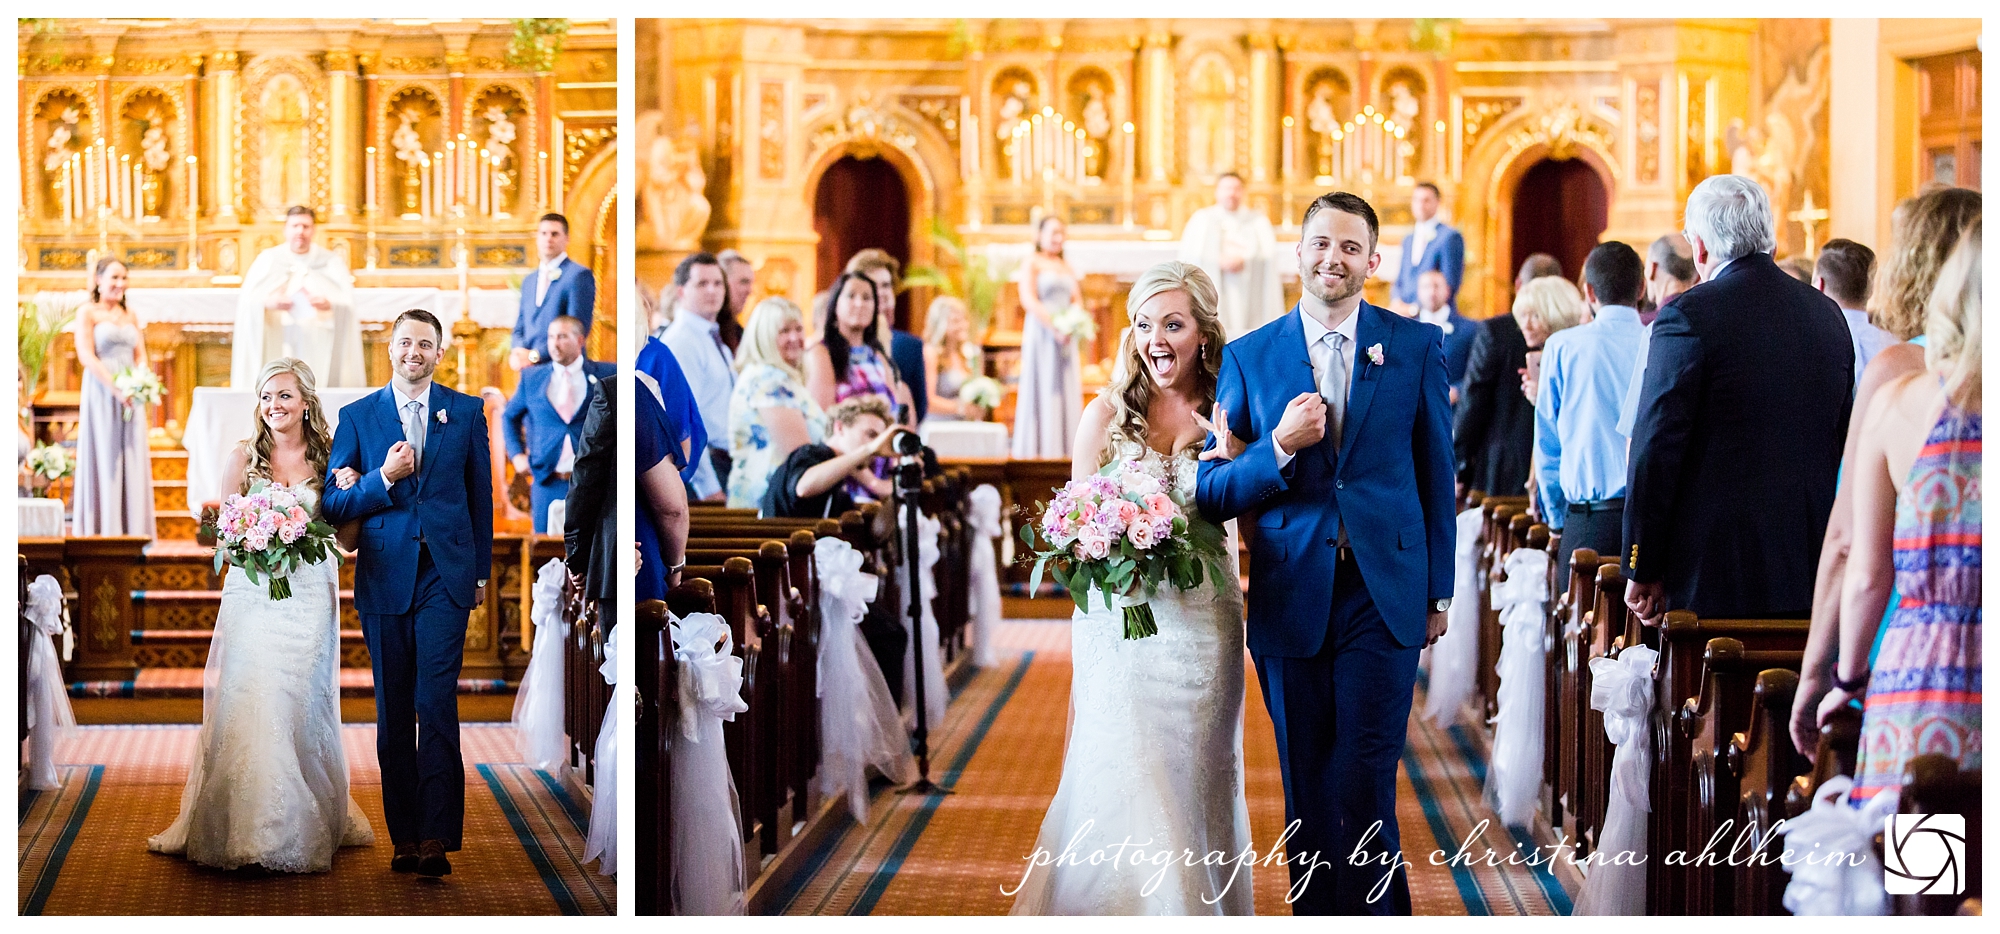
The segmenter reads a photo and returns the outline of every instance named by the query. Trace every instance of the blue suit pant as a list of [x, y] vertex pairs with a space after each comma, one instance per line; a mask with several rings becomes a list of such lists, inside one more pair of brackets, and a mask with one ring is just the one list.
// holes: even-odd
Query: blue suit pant
[[1405, 744], [1420, 648], [1399, 646], [1377, 609], [1351, 557], [1336, 562], [1329, 629], [1319, 652], [1310, 658], [1257, 656], [1255, 664], [1268, 711], [1274, 722], [1285, 795], [1287, 823], [1300, 822], [1286, 845], [1293, 885], [1311, 875], [1292, 906], [1294, 915], [1354, 914], [1409, 915], [1411, 904], [1396, 815], [1396, 772]]
[[[531, 504], [533, 515], [533, 529], [538, 534], [547, 533], [548, 506], [555, 501], [566, 499], [570, 481], [563, 479], [536, 477], [530, 488]], [[555, 529], [555, 534], [561, 534], [563, 529]]]
[[469, 609], [454, 605], [427, 548], [420, 546], [414, 595], [409, 611], [398, 615], [362, 614], [364, 633], [371, 656], [377, 707], [377, 744], [385, 815], [392, 843], [401, 844], [437, 839], [451, 852], [460, 849], [463, 831], [465, 778], [460, 747], [457, 696]]

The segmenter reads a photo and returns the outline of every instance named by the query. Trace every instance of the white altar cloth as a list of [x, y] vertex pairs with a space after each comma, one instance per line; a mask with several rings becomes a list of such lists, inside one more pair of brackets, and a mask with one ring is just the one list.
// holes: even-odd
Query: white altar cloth
[[[127, 291], [127, 304], [142, 324], [164, 323], [233, 327], [239, 288], [132, 288]], [[418, 307], [429, 311], [449, 330], [464, 313], [460, 292], [429, 287], [413, 288], [355, 288], [355, 309], [360, 322], [388, 324], [404, 311]], [[519, 294], [516, 289], [469, 289], [472, 319], [483, 327], [512, 329], [518, 314]], [[72, 305], [87, 299], [86, 292], [42, 292], [36, 296], [52, 306]]]
[[[187, 503], [190, 514], [198, 516], [202, 502], [221, 500], [221, 473], [231, 448], [251, 436], [255, 422], [255, 398], [251, 391], [219, 387], [195, 387], [182, 443], [188, 453], [187, 476]], [[378, 389], [358, 388], [325, 388], [318, 394], [331, 430], [337, 428], [339, 408]]]
[[922, 426], [920, 433], [926, 444], [935, 450], [940, 459], [1007, 459], [1010, 453], [1008, 427], [994, 422], [938, 421], [927, 420]]

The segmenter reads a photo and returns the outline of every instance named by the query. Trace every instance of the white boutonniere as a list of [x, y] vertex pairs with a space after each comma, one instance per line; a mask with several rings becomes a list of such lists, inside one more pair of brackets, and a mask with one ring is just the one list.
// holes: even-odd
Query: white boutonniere
[[1384, 361], [1384, 356], [1382, 346], [1379, 342], [1367, 348], [1366, 352], [1371, 363], [1377, 366], [1381, 366]]
[[448, 424], [448, 415], [445, 409], [439, 409], [435, 415], [436, 420], [440, 425]]
[[1455, 326], [1451, 320], [1447, 318], [1442, 325], [1442, 330], [1445, 335], [1451, 335], [1455, 331]]

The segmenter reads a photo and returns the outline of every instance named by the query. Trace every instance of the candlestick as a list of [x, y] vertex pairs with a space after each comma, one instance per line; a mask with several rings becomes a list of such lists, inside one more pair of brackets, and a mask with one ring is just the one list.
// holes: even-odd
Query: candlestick
[[1281, 179], [1290, 180], [1294, 175], [1294, 160], [1295, 130], [1293, 118], [1288, 115], [1283, 118], [1282, 125], [1281, 164]]
[[188, 271], [195, 271], [199, 269], [198, 258], [198, 219], [199, 211], [197, 157], [192, 154], [185, 158], [188, 180], [185, 198], [188, 236]]
[[1123, 124], [1123, 147], [1122, 158], [1125, 176], [1128, 184], [1136, 179], [1136, 167], [1134, 155], [1134, 124], [1128, 121]]
[[367, 214], [371, 216], [375, 213], [377, 201], [376, 196], [376, 147], [370, 146], [365, 149], [366, 158], [365, 167], [365, 202], [364, 209]]
[[432, 206], [431, 178], [431, 167], [429, 159], [422, 159], [419, 164], [420, 184], [420, 213], [421, 217], [427, 217], [431, 214]]
[[537, 198], [538, 212], [546, 212], [549, 207], [550, 188], [548, 182], [549, 163], [547, 151], [538, 151]]

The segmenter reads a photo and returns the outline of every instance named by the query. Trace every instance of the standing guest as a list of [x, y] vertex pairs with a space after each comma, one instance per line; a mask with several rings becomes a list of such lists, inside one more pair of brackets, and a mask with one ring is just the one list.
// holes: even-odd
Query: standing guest
[[98, 259], [92, 272], [89, 302], [79, 307], [74, 326], [75, 352], [84, 374], [77, 426], [78, 444], [72, 499], [72, 535], [154, 535], [153, 484], [148, 440], [149, 414], [114, 383], [121, 371], [148, 366], [143, 333], [136, 317], [125, 304], [128, 267], [113, 256]]
[[969, 314], [962, 300], [949, 296], [940, 296], [933, 300], [927, 312], [924, 346], [925, 384], [930, 388], [929, 421], [984, 420], [987, 413], [981, 406], [959, 400], [959, 393], [967, 382], [978, 374], [979, 347], [969, 337]]
[[[1853, 795], [1858, 800], [1900, 788], [1909, 759], [1922, 754], [1944, 754], [1966, 770], [1981, 769], [1982, 634], [1981, 529], [1981, 229], [1976, 220], [1940, 273], [1929, 303], [1926, 354], [1929, 373], [1910, 374], [1883, 388], [1869, 406], [1855, 467], [1855, 541], [1841, 600], [1838, 659], [1833, 688], [1818, 707], [1821, 719], [1866, 692]], [[1875, 659], [1867, 659], [1881, 631]]]
[[1529, 348], [1521, 375], [1523, 397], [1533, 406], [1538, 394], [1538, 373], [1544, 346], [1548, 338], [1556, 333], [1590, 321], [1590, 312], [1582, 292], [1567, 280], [1554, 277], [1545, 277], [1531, 282], [1519, 292], [1511, 312]]
[[837, 277], [824, 312], [819, 340], [807, 348], [804, 368], [807, 388], [814, 401], [825, 411], [847, 399], [863, 395], [879, 395], [886, 405], [910, 404], [909, 390], [898, 378], [884, 339], [888, 327], [879, 313], [879, 293], [874, 282], [864, 274], [849, 272]]
[[675, 459], [680, 468], [683, 482], [691, 487], [707, 461], [698, 455], [707, 447], [708, 439], [692, 389], [671, 350], [654, 338], [648, 338], [637, 356], [635, 363], [636, 375], [643, 376], [650, 391], [661, 400], [667, 414], [668, 424], [676, 428], [678, 433], [674, 442], [680, 452]]
[[1418, 276], [1416, 285], [1417, 301], [1410, 309], [1416, 319], [1439, 327], [1443, 332], [1447, 374], [1452, 383], [1450, 397], [1455, 407], [1462, 395], [1465, 375], [1478, 328], [1476, 322], [1459, 314], [1453, 299], [1453, 291], [1445, 274], [1438, 270], [1427, 270]]
[[1036, 226], [1034, 250], [1017, 271], [1017, 288], [1024, 315], [1011, 455], [1018, 459], [1068, 459], [1081, 412], [1081, 374], [1076, 341], [1056, 330], [1055, 317], [1063, 311], [1081, 304], [1080, 281], [1063, 256], [1067, 225], [1054, 215], [1046, 215]]
[[1659, 309], [1674, 297], [1697, 284], [1699, 277], [1686, 241], [1679, 233], [1671, 233], [1655, 240], [1649, 248], [1645, 273], [1647, 296], [1653, 310], [1641, 315], [1642, 323], [1650, 326]]
[[905, 421], [912, 428], [928, 414], [928, 399], [923, 362], [923, 342], [914, 335], [895, 327], [900, 262], [884, 250], [869, 248], [857, 252], [847, 265], [844, 271], [863, 274], [875, 286], [878, 312], [882, 316], [881, 327], [889, 332], [890, 359], [905, 390], [894, 401], [911, 406], [911, 417]]
[[760, 508], [770, 471], [798, 447], [823, 440], [827, 425], [825, 413], [806, 390], [801, 364], [805, 346], [803, 315], [789, 299], [774, 296], [759, 303], [750, 317], [737, 359], [738, 379], [731, 397], [729, 418], [731, 455], [734, 462], [727, 503], [732, 508]]
[[868, 468], [875, 457], [890, 455], [889, 441], [897, 432], [886, 402], [879, 396], [865, 395], [837, 404], [829, 414], [831, 428], [824, 441], [797, 447], [775, 468], [769, 479], [761, 514], [768, 517], [837, 518], [856, 504], [850, 491], [855, 483], [867, 488], [879, 499], [886, 499], [893, 493], [889, 481], [875, 476]]
[[1867, 247], [1851, 240], [1837, 238], [1827, 242], [1822, 248], [1816, 264], [1811, 284], [1837, 303], [1848, 323], [1855, 353], [1856, 384], [1858, 388], [1867, 364], [1884, 348], [1896, 342], [1896, 338], [1870, 322], [1866, 309], [1875, 262], [1875, 253]]
[[502, 416], [506, 446], [516, 472], [530, 474], [534, 479], [531, 489], [533, 528], [537, 534], [546, 532], [549, 504], [567, 497], [587, 406], [600, 381], [615, 375], [615, 365], [585, 358], [583, 324], [565, 314], [549, 321], [545, 343], [550, 355], [548, 362], [526, 368]]
[[1392, 305], [1414, 307], [1419, 305], [1420, 276], [1427, 271], [1437, 271], [1445, 277], [1451, 295], [1455, 296], [1462, 282], [1464, 258], [1464, 241], [1459, 231], [1443, 224], [1438, 215], [1442, 197], [1436, 185], [1426, 181], [1416, 184], [1411, 196], [1411, 210], [1415, 225], [1410, 235], [1404, 240], [1392, 291]]
[[681, 433], [649, 386], [635, 393], [635, 469], [638, 479], [640, 510], [635, 519], [635, 542], [640, 564], [634, 582], [634, 600], [664, 599], [668, 590], [677, 584], [684, 564], [690, 516], [684, 487], [679, 476], [674, 440]]
[[755, 288], [755, 267], [748, 258], [733, 248], [724, 250], [716, 256], [724, 272], [728, 294], [727, 313], [731, 321], [746, 322], [749, 303]]
[[517, 371], [550, 359], [546, 338], [551, 320], [561, 316], [570, 317], [580, 324], [583, 335], [588, 336], [595, 301], [596, 285], [590, 269], [566, 256], [569, 233], [567, 218], [559, 213], [547, 213], [539, 219], [535, 236], [540, 263], [522, 282], [517, 321], [512, 333], [509, 366]]
[[676, 268], [673, 280], [679, 291], [675, 306], [675, 317], [660, 338], [684, 370], [694, 391], [709, 447], [699, 454], [706, 463], [692, 482], [692, 496], [701, 501], [723, 500], [731, 466], [726, 446], [728, 406], [735, 379], [733, 341], [727, 340], [720, 323], [727, 303], [727, 288], [722, 268], [715, 255], [700, 251], [684, 259]]
[[1229, 334], [1240, 336], [1283, 314], [1283, 289], [1279, 273], [1280, 258], [1274, 230], [1265, 212], [1246, 206], [1243, 178], [1235, 172], [1225, 172], [1216, 179], [1215, 203], [1196, 211], [1185, 225], [1179, 248], [1179, 260], [1201, 267], [1218, 289], [1220, 317]]
[[[1494, 495], [1521, 495], [1529, 479], [1534, 426], [1533, 406], [1521, 393], [1521, 380], [1529, 347], [1514, 316], [1498, 315], [1482, 321], [1468, 357], [1461, 404], [1455, 409], [1453, 439], [1459, 495], [1475, 489]], [[1514, 281], [1517, 294], [1536, 278], [1562, 275], [1561, 265], [1552, 255], [1537, 253], [1527, 258]]]
[[[1908, 338], [1881, 350], [1870, 362], [1856, 393], [1842, 463], [1849, 466], [1857, 460], [1864, 419], [1878, 390], [1901, 377], [1925, 370], [1925, 304], [1938, 279], [1941, 268], [1965, 229], [1981, 217], [1981, 194], [1964, 189], [1941, 188], [1900, 203], [1892, 214], [1893, 247], [1870, 299], [1871, 317], [1895, 338]], [[1818, 744], [1818, 706], [1831, 687], [1838, 637], [1841, 598], [1854, 530], [1854, 484], [1847, 483], [1844, 471], [1821, 549], [1813, 599], [1812, 627], [1804, 653], [1791, 718], [1791, 731], [1798, 748], [1812, 755]]]
[[566, 565], [570, 574], [582, 576], [585, 598], [599, 602], [606, 618], [615, 618], [615, 611], [605, 604], [617, 598], [618, 582], [630, 570], [629, 560], [624, 560], [617, 528], [619, 498], [616, 494], [617, 447], [616, 442], [617, 380], [602, 379], [588, 406], [581, 429], [571, 493], [566, 500], [564, 535]]
[[1777, 264], [1781, 270], [1799, 281], [1811, 285], [1814, 277], [1814, 268], [1812, 264], [1799, 257], [1792, 257], [1781, 261]]
[[1563, 533], [1556, 565], [1558, 591], [1567, 586], [1570, 554], [1580, 546], [1603, 554], [1615, 554], [1621, 545], [1627, 463], [1625, 437], [1616, 431], [1616, 417], [1634, 373], [1634, 363], [1644, 336], [1635, 306], [1644, 292], [1644, 267], [1637, 253], [1621, 241], [1609, 241], [1594, 248], [1585, 261], [1583, 298], [1591, 309], [1589, 323], [1549, 336], [1544, 345], [1536, 407], [1537, 478], [1546, 525]]
[[1769, 200], [1760, 185], [1743, 175], [1716, 175], [1701, 182], [1687, 199], [1685, 234], [1704, 282], [1666, 304], [1655, 321], [1630, 448], [1625, 524], [1626, 603], [1644, 620], [1655, 623], [1666, 610], [1681, 608], [1709, 618], [1804, 618], [1809, 615], [1815, 566], [1831, 508], [1853, 391], [1853, 355], [1845, 321], [1833, 301], [1778, 269], [1770, 254], [1774, 241]]

